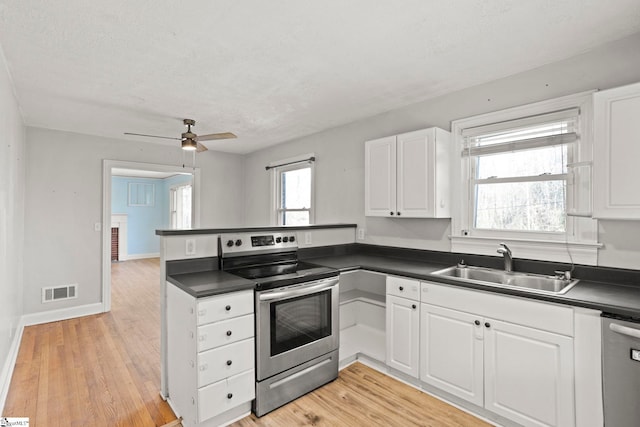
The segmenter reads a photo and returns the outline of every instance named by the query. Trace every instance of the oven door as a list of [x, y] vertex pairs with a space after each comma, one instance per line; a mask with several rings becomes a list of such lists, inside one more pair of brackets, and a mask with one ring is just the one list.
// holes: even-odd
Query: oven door
[[339, 278], [335, 277], [282, 288], [256, 292], [256, 302], [257, 380], [262, 380], [330, 352], [339, 349]]

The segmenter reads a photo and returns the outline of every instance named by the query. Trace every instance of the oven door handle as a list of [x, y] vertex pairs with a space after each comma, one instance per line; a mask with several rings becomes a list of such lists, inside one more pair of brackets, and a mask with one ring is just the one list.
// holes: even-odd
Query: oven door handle
[[317, 282], [313, 282], [307, 285], [296, 288], [279, 291], [264, 292], [259, 295], [259, 301], [269, 301], [280, 300], [324, 290], [334, 286], [339, 283], [339, 279], [335, 279], [327, 279]]

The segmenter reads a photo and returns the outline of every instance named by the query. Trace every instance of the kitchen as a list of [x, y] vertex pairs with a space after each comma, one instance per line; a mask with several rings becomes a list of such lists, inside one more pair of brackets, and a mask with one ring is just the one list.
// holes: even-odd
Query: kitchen
[[[315, 219], [318, 224], [342, 223], [357, 224], [365, 230], [363, 243], [451, 252], [451, 219], [392, 219], [364, 216], [364, 141], [433, 126], [449, 130], [452, 120], [594, 89], [608, 89], [640, 81], [637, 29], [633, 31], [618, 33], [620, 40], [607, 39], [569, 57], [502, 74], [486, 81], [423, 101], [411, 101], [392, 108], [331, 126], [310, 136], [281, 137], [282, 144], [243, 155], [212, 150], [196, 158], [202, 177], [201, 228], [240, 227], [247, 225], [271, 223], [270, 192], [265, 165], [305, 153], [314, 153], [316, 157]], [[99, 312], [102, 308], [100, 233], [94, 231], [94, 224], [101, 222], [101, 160], [112, 159], [161, 164], [183, 164], [182, 154], [174, 147], [104, 136], [90, 136], [81, 123], [74, 127], [28, 121], [20, 116], [10, 80], [5, 76], [3, 82], [3, 116], [13, 118], [4, 129], [11, 146], [3, 145], [3, 202], [3, 230], [9, 230], [3, 241], [3, 298], [7, 302], [2, 323], [6, 329], [2, 336], [1, 359], [5, 367], [20, 319], [25, 315], [50, 321], [72, 316]], [[640, 231], [636, 221], [602, 220], [598, 222], [598, 266], [637, 269]], [[77, 300], [55, 303], [56, 314], [47, 313], [51, 308], [40, 303], [41, 286], [78, 282], [81, 286]], [[12, 77], [18, 94], [27, 89], [20, 74]], [[130, 118], [121, 116], [117, 131], [138, 130], [125, 125]], [[169, 134], [182, 124], [176, 121], [164, 125], [163, 134]], [[94, 117], [105, 117], [100, 105], [88, 109]], [[17, 58], [9, 55], [6, 36], [2, 34], [1, 42], [7, 58]], [[42, 105], [58, 105], [58, 101], [42, 97]], [[52, 175], [53, 166], [62, 173]], [[61, 254], [59, 244], [67, 249]]]

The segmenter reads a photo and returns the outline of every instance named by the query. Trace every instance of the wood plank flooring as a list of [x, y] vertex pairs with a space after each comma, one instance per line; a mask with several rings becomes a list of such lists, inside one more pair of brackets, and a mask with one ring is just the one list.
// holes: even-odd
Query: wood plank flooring
[[[160, 360], [159, 259], [146, 259], [112, 264], [112, 312], [29, 327], [25, 329], [3, 416], [14, 417], [30, 417], [31, 427], [144, 427], [161, 426], [176, 419], [167, 403], [160, 398]], [[233, 427], [340, 426], [486, 426], [489, 425], [457, 409], [357, 362], [342, 371], [337, 380], [259, 419], [252, 415], [234, 423]]]
[[440, 427], [458, 426], [471, 427], [484, 427], [490, 425], [450, 405], [360, 363], [354, 363], [340, 372], [338, 379], [260, 418], [256, 418], [253, 414], [233, 424], [232, 427], [331, 426], [374, 426], [397, 427], [419, 426]]
[[103, 314], [27, 327], [24, 333], [3, 416], [29, 417], [31, 426], [42, 427], [69, 426], [73, 427], [102, 426], [143, 427], [163, 425], [176, 418], [171, 409], [159, 396], [160, 382], [160, 335], [159, 258], [112, 263], [112, 312]]

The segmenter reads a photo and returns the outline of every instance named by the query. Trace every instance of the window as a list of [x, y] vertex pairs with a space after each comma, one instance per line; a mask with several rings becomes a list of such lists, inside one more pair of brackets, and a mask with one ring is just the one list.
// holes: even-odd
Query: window
[[155, 202], [155, 184], [144, 183], [130, 182], [128, 184], [128, 206], [147, 207], [153, 207]]
[[460, 179], [453, 182], [454, 205], [451, 229], [452, 252], [495, 255], [498, 242], [508, 242], [516, 257], [521, 258], [595, 264], [597, 259], [597, 222], [590, 218], [590, 188], [592, 92], [578, 94], [480, 115], [452, 122], [452, 132], [455, 137], [455, 151], [459, 160], [452, 165], [454, 172]]
[[483, 128], [464, 131], [465, 139], [464, 155], [468, 157], [470, 206], [471, 227], [475, 230], [494, 230], [564, 234], [567, 230], [567, 165], [572, 162], [577, 135], [575, 129], [578, 117], [577, 109], [534, 118], [537, 123], [524, 125], [518, 121], [502, 123], [489, 129]]
[[170, 220], [172, 229], [187, 229], [191, 228], [192, 210], [192, 186], [189, 184], [185, 185], [171, 187], [169, 191], [170, 197]]
[[296, 162], [295, 164], [273, 168], [275, 176], [275, 192], [276, 196], [275, 205], [276, 207], [275, 212], [278, 225], [307, 225], [312, 224], [314, 220], [313, 209], [313, 163], [305, 162]]

